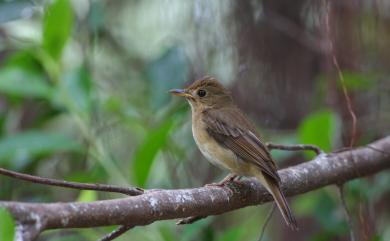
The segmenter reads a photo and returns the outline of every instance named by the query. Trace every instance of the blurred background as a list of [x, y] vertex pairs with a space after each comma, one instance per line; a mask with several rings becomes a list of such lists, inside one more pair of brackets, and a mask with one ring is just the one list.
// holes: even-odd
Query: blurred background
[[[317, 0], [248, 0], [244, 1], [222, 0], [207, 1], [155, 0], [57, 0], [49, 1], [0, 0], [0, 166], [20, 172], [71, 181], [105, 183], [153, 188], [191, 188], [220, 180], [227, 174], [209, 164], [198, 151], [192, 138], [189, 108], [180, 98], [173, 98], [166, 92], [172, 88], [180, 88], [205, 75], [213, 75], [230, 89], [237, 103], [257, 125], [265, 140], [283, 144], [306, 143], [315, 144], [328, 151], [350, 146], [352, 122], [342, 90], [343, 84], [347, 88], [357, 120], [356, 147], [390, 134], [390, 0]], [[271, 204], [245, 208], [180, 227], [172, 220], [133, 229], [116, 240], [190, 241], [194, 240], [215, 241], [257, 240]], [[290, 202], [300, 227], [300, 232], [291, 232], [276, 211], [267, 229], [264, 240], [349, 240], [349, 231], [340, 202], [336, 187], [328, 187], [291, 198]], [[377, 241], [390, 240], [390, 175], [387, 171], [371, 177], [351, 181], [345, 186], [346, 200], [351, 213], [358, 240]], [[0, 199], [31, 202], [84, 201], [123, 197], [121, 195], [64, 189], [28, 183], [0, 176]], [[61, 230], [44, 232], [38, 240], [96, 240], [115, 227], [93, 229]], [[279, 166], [284, 167], [312, 159], [312, 153], [272, 151]]]

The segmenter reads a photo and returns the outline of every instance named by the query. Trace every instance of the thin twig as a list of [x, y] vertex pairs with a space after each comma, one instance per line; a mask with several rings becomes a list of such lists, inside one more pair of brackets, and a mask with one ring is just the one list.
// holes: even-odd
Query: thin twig
[[370, 145], [366, 145], [367, 147], [371, 149], [382, 153], [388, 155], [390, 155], [390, 152], [387, 152], [387, 151], [376, 148]]
[[340, 148], [339, 148], [331, 152], [333, 154], [335, 154], [348, 151], [352, 150], [355, 148], [347, 147], [342, 147]]
[[[353, 111], [351, 100], [346, 87], [344, 77], [341, 71], [341, 69], [336, 56], [334, 48], [334, 40], [330, 37], [330, 44], [333, 64], [337, 71], [338, 76], [341, 84], [343, 93], [347, 106], [347, 108], [352, 120], [352, 126], [351, 137], [350, 141], [349, 148], [353, 148], [356, 140], [357, 124], [357, 119], [354, 110]], [[355, 241], [355, 235], [354, 235], [352, 219], [346, 204], [343, 189], [343, 185], [337, 185], [341, 202], [350, 231], [350, 237], [351, 241]], [[330, 25], [329, 21], [330, 7], [330, 0], [327, 1], [326, 16], [325, 14], [326, 20], [326, 26], [328, 35], [330, 36]], [[353, 159], [351, 157], [352, 163]], [[351, 156], [352, 157], [352, 153]]]
[[[357, 118], [352, 106], [351, 100], [346, 87], [344, 77], [341, 70], [340, 66], [335, 53], [333, 39], [329, 37], [330, 41], [330, 51], [332, 56], [332, 60], [333, 64], [337, 71], [338, 76], [342, 87], [343, 94], [347, 104], [347, 108], [352, 120], [352, 130], [350, 143], [349, 147], [353, 147], [355, 143], [356, 139], [357, 127]], [[330, 1], [328, 0], [327, 3], [327, 11], [325, 16], [327, 33], [330, 37], [330, 26], [329, 19], [330, 5]]]
[[273, 214], [276, 206], [275, 203], [272, 206], [272, 207], [267, 216], [263, 225], [262, 226], [261, 232], [258, 241], [261, 241], [262, 240], [267, 226], [270, 221]]
[[123, 187], [105, 184], [80, 183], [54, 179], [47, 178], [26, 174], [21, 173], [1, 168], [0, 167], [0, 174], [14, 178], [35, 183], [54, 186], [77, 189], [82, 190], [92, 190], [106, 192], [122, 193], [131, 196], [135, 196], [143, 194], [144, 190], [139, 188], [133, 187]]
[[353, 225], [351, 216], [346, 203], [344, 193], [343, 184], [339, 184], [341, 185], [337, 185], [340, 199], [341, 201], [341, 205], [342, 205], [345, 217], [350, 230], [350, 239], [351, 241], [355, 241], [356, 240], [355, 235], [353, 229]]
[[304, 150], [313, 151], [318, 155], [322, 153], [324, 153], [318, 146], [307, 144], [306, 144], [286, 145], [270, 143], [266, 143], [266, 146], [270, 149], [275, 149], [289, 151], [300, 151]]
[[208, 216], [191, 216], [193, 217], [184, 218], [177, 221], [176, 224], [179, 225], [191, 224], [199, 220], [206, 218]]
[[133, 226], [129, 226], [123, 225], [121, 226], [110, 233], [106, 235], [97, 241], [110, 241], [120, 236], [132, 228], [133, 228]]
[[357, 124], [357, 118], [352, 107], [351, 100], [346, 87], [345, 85], [345, 81], [338, 62], [336, 57], [333, 53], [333, 63], [335, 66], [338, 72], [338, 73], [342, 88], [344, 97], [347, 103], [347, 108], [352, 120], [352, 130], [350, 144], [349, 146], [352, 147], [354, 146], [356, 140]]

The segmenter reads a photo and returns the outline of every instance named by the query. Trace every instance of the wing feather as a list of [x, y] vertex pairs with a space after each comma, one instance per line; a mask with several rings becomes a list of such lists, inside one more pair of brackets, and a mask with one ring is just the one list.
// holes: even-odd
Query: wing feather
[[255, 134], [256, 132], [254, 128], [240, 111], [236, 109], [229, 109], [221, 110], [209, 109], [203, 111], [203, 120], [206, 125], [206, 129], [210, 136], [211, 136], [218, 142], [231, 150], [243, 160], [253, 163], [260, 168], [260, 170], [275, 180], [280, 181], [275, 164], [266, 146], [261, 142], [259, 137]]

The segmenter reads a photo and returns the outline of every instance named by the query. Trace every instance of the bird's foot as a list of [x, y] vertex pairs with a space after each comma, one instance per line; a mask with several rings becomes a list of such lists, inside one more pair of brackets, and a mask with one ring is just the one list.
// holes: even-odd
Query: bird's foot
[[227, 187], [231, 192], [231, 190], [229, 186], [228, 188], [227, 185], [233, 182], [240, 182], [236, 180], [234, 180], [240, 176], [233, 174], [229, 174], [222, 180], [220, 182], [207, 184], [204, 186], [209, 187], [219, 187], [223, 188]]

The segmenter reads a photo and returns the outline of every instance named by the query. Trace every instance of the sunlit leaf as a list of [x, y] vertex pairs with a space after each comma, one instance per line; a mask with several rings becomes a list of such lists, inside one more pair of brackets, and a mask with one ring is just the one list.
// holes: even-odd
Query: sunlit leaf
[[37, 73], [28, 71], [24, 69], [15, 67], [8, 67], [0, 70], [0, 92], [6, 94], [13, 96], [24, 97], [36, 97], [49, 98], [52, 93], [52, 89], [50, 85], [46, 82], [42, 75]]
[[46, 51], [55, 59], [59, 59], [61, 57], [62, 51], [70, 35], [72, 30], [73, 20], [73, 11], [69, 0], [55, 0], [46, 7], [44, 16], [43, 33], [43, 46]]
[[[322, 150], [326, 151], [330, 151], [334, 145], [337, 137], [338, 129], [338, 121], [336, 116], [332, 111], [324, 110], [313, 113], [305, 118], [299, 126], [298, 131], [299, 142], [303, 144], [313, 144], [319, 146]], [[314, 153], [309, 152], [304, 153], [310, 157], [314, 157]]]
[[14, 240], [15, 224], [14, 220], [11, 214], [9, 213], [7, 209], [3, 208], [0, 207], [0, 240], [3, 241], [12, 241]]
[[175, 123], [173, 118], [169, 118], [162, 124], [157, 128], [150, 131], [147, 135], [145, 139], [139, 146], [136, 152], [134, 157], [133, 172], [135, 179], [136, 184], [143, 187], [145, 184], [149, 175], [150, 170], [156, 155], [164, 146], [166, 142], [168, 136], [171, 130]]
[[10, 136], [6, 136], [0, 139], [0, 162], [8, 161], [12, 160], [12, 165], [17, 167], [25, 165], [26, 162], [30, 162], [32, 158], [37, 157], [35, 156], [55, 153], [63, 151], [76, 151], [80, 150], [79, 143], [71, 138], [59, 133], [53, 133], [37, 131], [29, 131], [20, 133]]
[[80, 191], [79, 197], [77, 199], [78, 202], [89, 202], [96, 201], [97, 199], [97, 192], [92, 190], [84, 190]]

